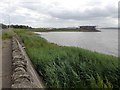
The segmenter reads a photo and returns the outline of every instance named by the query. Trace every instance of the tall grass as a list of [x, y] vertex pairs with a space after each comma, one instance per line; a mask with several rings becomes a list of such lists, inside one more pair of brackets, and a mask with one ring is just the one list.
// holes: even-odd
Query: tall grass
[[2, 33], [2, 38], [3, 40], [13, 38], [11, 37], [15, 34], [14, 33], [13, 31], [7, 31]]
[[15, 32], [19, 35], [20, 35], [23, 40], [26, 47], [26, 50], [36, 69], [39, 73], [39, 74], [43, 76], [45, 82], [48, 87], [61, 88], [61, 87], [64, 88], [92, 88], [90, 89], [99, 88], [111, 88], [109, 89], [116, 88], [120, 88], [120, 86], [118, 83], [120, 73], [118, 65], [118, 58], [113, 56], [101, 54], [96, 52], [94, 52], [84, 49], [75, 47], [71, 47], [61, 46], [47, 42], [46, 40], [36, 35], [29, 31], [23, 30], [15, 30]]

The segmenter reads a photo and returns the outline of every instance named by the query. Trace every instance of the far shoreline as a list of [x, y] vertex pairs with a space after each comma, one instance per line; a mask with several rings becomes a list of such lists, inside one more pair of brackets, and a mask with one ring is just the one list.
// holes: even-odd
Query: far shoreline
[[81, 29], [66, 29], [68, 28], [62, 29], [49, 29], [37, 28], [33, 28], [35, 29], [30, 29], [31, 31], [38, 32], [102, 32], [99, 30], [95, 30], [97, 29], [93, 30]]

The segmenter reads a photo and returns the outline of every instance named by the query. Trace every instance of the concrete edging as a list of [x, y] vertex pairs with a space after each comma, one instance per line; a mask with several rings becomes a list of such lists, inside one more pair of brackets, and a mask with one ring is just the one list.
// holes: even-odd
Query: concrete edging
[[12, 40], [12, 55], [13, 57], [12, 62], [12, 66], [13, 70], [11, 71], [13, 71], [12, 78], [13, 82], [12, 80], [13, 84], [12, 82], [11, 88], [43, 88], [43, 84], [42, 84], [40, 79], [32, 65], [32, 64], [29, 59], [21, 44], [19, 42], [16, 37], [13, 37]]

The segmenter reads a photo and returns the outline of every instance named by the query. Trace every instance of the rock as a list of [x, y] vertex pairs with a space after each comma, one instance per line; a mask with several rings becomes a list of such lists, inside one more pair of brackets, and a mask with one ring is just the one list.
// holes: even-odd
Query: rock
[[20, 55], [21, 57], [22, 54], [20, 50], [18, 48], [17, 50], [13, 50], [12, 56], [13, 54], [13, 56]]
[[21, 83], [21, 79], [25, 78], [24, 79], [26, 78], [30, 83], [30, 79], [31, 80], [29, 75], [27, 73], [23, 72], [22, 73], [18, 72], [14, 74], [13, 77], [14, 82], [15, 84], [16, 80], [20, 82], [18, 83]]
[[30, 90], [30, 88], [34, 88], [36, 87], [29, 82], [23, 82], [21, 83], [16, 83], [12, 85], [12, 88], [21, 88], [22, 86], [22, 90]]
[[[21, 74], [23, 71], [23, 73], [27, 71], [28, 70], [26, 70], [22, 67], [16, 67], [13, 72], [13, 73], [17, 72], [21, 71]], [[13, 74], [13, 75], [14, 75], [15, 74]]]
[[14, 68], [17, 67], [26, 67], [27, 63], [27, 62], [22, 60], [18, 61], [19, 60], [15, 61], [14, 62], [13, 64]]

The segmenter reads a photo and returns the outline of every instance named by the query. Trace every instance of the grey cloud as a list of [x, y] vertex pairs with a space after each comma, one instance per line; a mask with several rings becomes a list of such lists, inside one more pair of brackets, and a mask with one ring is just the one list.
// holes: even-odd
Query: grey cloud
[[47, 11], [55, 5], [54, 3], [50, 4], [48, 2], [48, 4], [38, 1], [40, 2], [24, 2], [20, 3], [20, 6], [26, 8], [37, 12], [42, 13], [49, 12]]
[[[87, 9], [83, 12], [82, 13], [79, 7], [79, 9], [71, 10], [65, 8], [60, 6], [59, 3], [55, 2], [56, 3], [49, 3], [51, 4], [47, 3], [48, 4], [41, 2], [37, 3], [22, 3], [21, 5], [25, 8], [27, 8], [35, 11], [40, 13], [44, 13], [52, 16], [53, 17], [61, 19], [65, 19], [80, 20], [87, 20], [85, 19], [89, 20], [88, 19], [90, 20], [100, 18], [105, 18], [109, 17], [113, 18], [117, 18], [118, 14], [117, 16], [118, 10], [116, 6], [106, 6], [105, 8], [99, 7], [101, 6], [97, 7], [96, 7], [92, 9], [87, 8], [89, 9]], [[99, 5], [101, 4], [97, 3], [95, 3]]]
[[[101, 25], [105, 25], [103, 24], [109, 25], [113, 25], [111, 24], [114, 22], [110, 21], [111, 17], [113, 19], [117, 19], [118, 15], [118, 11], [117, 7], [113, 5], [114, 6], [109, 6], [109, 5], [103, 8], [102, 5], [100, 8], [101, 2], [96, 2], [87, 4], [90, 6], [95, 4], [99, 4], [98, 5], [97, 7], [93, 7], [92, 9], [88, 8], [82, 12], [80, 7], [74, 9], [70, 9], [66, 8], [65, 7], [60, 5], [57, 1], [55, 2], [49, 3], [45, 3], [39, 0], [39, 2], [21, 2], [17, 4], [11, 4], [10, 8], [5, 8], [6, 10], [1, 14], [4, 14], [2, 18], [8, 22], [6, 19], [8, 18], [9, 13], [10, 11], [10, 14], [16, 14], [11, 16], [11, 23], [20, 24], [29, 24], [35, 26], [49, 26], [54, 27], [54, 26], [58, 27], [67, 26], [75, 26], [85, 24], [91, 24], [89, 23], [96, 25], [96, 24]], [[19, 7], [26, 8], [24, 9], [29, 9], [37, 13], [39, 13], [47, 15], [53, 17], [51, 18], [46, 18], [43, 20], [36, 20], [33, 18], [28, 14], [22, 13], [24, 14], [23, 16], [17, 13], [16, 11]], [[109, 17], [110, 19], [108, 20], [107, 18]], [[5, 18], [6, 16], [7, 18]]]
[[80, 20], [84, 20], [98, 18], [104, 17], [103, 18], [109, 17], [113, 18], [113, 17], [117, 18], [117, 8], [114, 7], [110, 8], [112, 7], [107, 7], [103, 9], [99, 8], [88, 9], [83, 12], [80, 12], [80, 10], [76, 10], [72, 11], [61, 9], [56, 12], [53, 10], [49, 11], [49, 14], [54, 17], [63, 19], [67, 19]]

